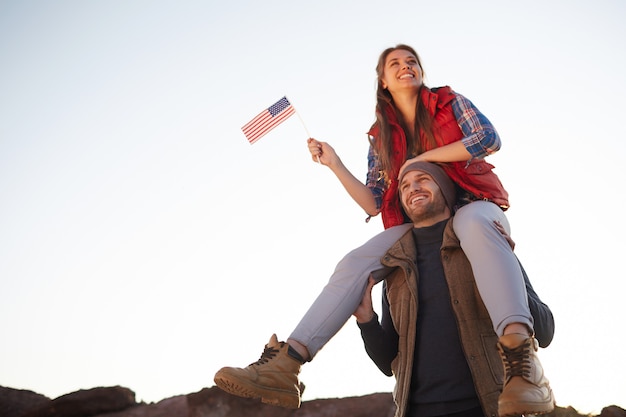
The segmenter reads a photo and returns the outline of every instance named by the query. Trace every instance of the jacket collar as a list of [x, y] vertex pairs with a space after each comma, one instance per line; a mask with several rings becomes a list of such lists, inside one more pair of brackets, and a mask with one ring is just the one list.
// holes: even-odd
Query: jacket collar
[[[414, 262], [416, 258], [416, 249], [412, 229], [409, 229], [399, 240], [395, 242], [383, 257], [381, 261], [382, 264], [387, 267], [398, 267], [400, 262]], [[454, 217], [451, 217], [447, 223], [443, 234], [442, 249], [449, 249], [460, 248], [460, 242], [453, 229], [453, 223]]]

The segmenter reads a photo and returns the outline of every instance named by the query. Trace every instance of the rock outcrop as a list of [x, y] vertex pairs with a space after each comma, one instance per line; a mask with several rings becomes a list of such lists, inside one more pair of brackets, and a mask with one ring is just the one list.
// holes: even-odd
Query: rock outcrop
[[[255, 400], [245, 399], [230, 395], [215, 387], [207, 388], [195, 393], [171, 397], [155, 403], [136, 403], [134, 392], [124, 387], [101, 387], [73, 392], [54, 399], [49, 398], [31, 391], [0, 387], [0, 417], [7, 417], [293, 417], [394, 417], [394, 404], [390, 393], [376, 393], [364, 396], [306, 401], [297, 411], [262, 404]], [[572, 407], [558, 407], [546, 417], [590, 417], [580, 414]], [[604, 408], [598, 417], [626, 417], [626, 409], [613, 405]]]

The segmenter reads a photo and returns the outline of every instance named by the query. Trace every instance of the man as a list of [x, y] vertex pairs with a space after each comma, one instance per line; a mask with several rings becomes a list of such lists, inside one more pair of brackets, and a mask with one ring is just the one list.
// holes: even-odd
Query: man
[[474, 417], [548, 413], [554, 409], [554, 397], [537, 356], [537, 343], [545, 348], [551, 341], [554, 329], [553, 318], [548, 307], [540, 301], [524, 273], [529, 308], [534, 320], [534, 330], [518, 323], [508, 324], [500, 338], [495, 334], [491, 320], [475, 283], [470, 264], [461, 249], [452, 227], [451, 209], [457, 199], [453, 184], [441, 168], [431, 163], [417, 162], [406, 167], [401, 174], [399, 189], [402, 207], [414, 225], [383, 257], [382, 263], [388, 270], [379, 274], [385, 278], [381, 324], [372, 307], [371, 296], [372, 279], [361, 304], [355, 313], [368, 354], [385, 375], [397, 377], [394, 398], [397, 406], [396, 417], [430, 417], [441, 416]]
[[[302, 389], [298, 377], [302, 365], [312, 359], [315, 354], [340, 328], [359, 305], [365, 285], [359, 286], [343, 282], [338, 285], [347, 286], [358, 292], [353, 303], [346, 300], [340, 303], [341, 310], [346, 310], [345, 316], [342, 311], [334, 321], [325, 316], [325, 322], [333, 321], [333, 326], [320, 331], [313, 349], [311, 344], [300, 346], [297, 338], [289, 338], [286, 342], [279, 342], [275, 335], [272, 336], [259, 360], [244, 368], [224, 367], [217, 372], [214, 378], [216, 385], [231, 394], [251, 398], [260, 398], [263, 403], [292, 408], [299, 408]], [[524, 305], [526, 310], [531, 309], [521, 313], [531, 324], [534, 318], [534, 329], [541, 347], [549, 345], [553, 332], [552, 316], [548, 307], [541, 303], [526, 279], [526, 289], [521, 285], [522, 294], [517, 294], [518, 299], [515, 305]], [[527, 390], [526, 384], [517, 384], [518, 378], [511, 378], [501, 402], [501, 415], [513, 415], [527, 413], [530, 408], [537, 413], [552, 409], [553, 400], [541, 398], [535, 401], [527, 396], [528, 392], [536, 392], [536, 390]], [[429, 208], [443, 219], [447, 219], [456, 203], [456, 187], [437, 165], [422, 163], [418, 166], [437, 179], [436, 183], [440, 188], [438, 192], [443, 195], [447, 208]], [[535, 340], [527, 337], [530, 329], [518, 323], [512, 323], [506, 330], [525, 333], [521, 339], [529, 342], [524, 345], [526, 350]], [[400, 233], [381, 250], [375, 258], [376, 262], [370, 262], [366, 269], [377, 263], [377, 267], [369, 270], [374, 272], [381, 268], [381, 257], [403, 233]], [[459, 256], [454, 257], [456, 267], [461, 269], [473, 285], [474, 281], [469, 263], [463, 254], [463, 264], [458, 264]], [[411, 204], [419, 206], [426, 202], [430, 203], [435, 193], [420, 192]], [[512, 347], [518, 344], [518, 336], [508, 336], [502, 339], [502, 347]], [[494, 371], [502, 379], [502, 366], [495, 350], [496, 341], [494, 339], [491, 354], [495, 353], [498, 363]], [[298, 327], [308, 330], [311, 321], [303, 319]], [[306, 316], [321, 321], [310, 311], [319, 311], [311, 308]], [[323, 292], [316, 301], [322, 300], [320, 306], [326, 305]], [[502, 380], [491, 394], [498, 393], [502, 386]], [[331, 279], [327, 287], [338, 284]], [[409, 224], [402, 230], [411, 230], [413, 226]], [[491, 290], [490, 296], [498, 296], [497, 292]], [[517, 373], [521, 367], [510, 368]], [[435, 325], [434, 332], [439, 335], [439, 330]], [[494, 330], [488, 334], [495, 339]], [[486, 312], [482, 318], [490, 319]], [[482, 303], [480, 296], [475, 297]], [[476, 287], [470, 288], [476, 293]], [[337, 305], [335, 312], [340, 310]], [[531, 296], [535, 298], [527, 300]]]

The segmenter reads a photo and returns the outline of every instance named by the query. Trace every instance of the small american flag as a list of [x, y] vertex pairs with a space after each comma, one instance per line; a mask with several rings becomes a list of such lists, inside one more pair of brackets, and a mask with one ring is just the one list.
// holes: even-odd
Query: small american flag
[[295, 113], [295, 109], [289, 102], [285, 96], [262, 112], [241, 128], [251, 145], [259, 139], [288, 118]]

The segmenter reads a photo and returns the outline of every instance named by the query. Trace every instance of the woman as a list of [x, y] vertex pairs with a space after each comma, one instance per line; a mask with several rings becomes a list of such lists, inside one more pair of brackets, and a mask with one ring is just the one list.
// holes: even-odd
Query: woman
[[[380, 213], [386, 230], [350, 256], [356, 264], [360, 252], [373, 248], [375, 252], [385, 246], [383, 252], [367, 255], [381, 257], [388, 248], [387, 241], [395, 242], [407, 229], [406, 220], [398, 202], [397, 177], [402, 167], [413, 162], [422, 161], [440, 163], [452, 180], [459, 186], [461, 206], [456, 210], [454, 229], [470, 262], [482, 296], [494, 321], [494, 329], [498, 335], [504, 334], [504, 329], [508, 324], [521, 323], [532, 329], [532, 321], [530, 314], [520, 317], [517, 312], [527, 310], [525, 293], [520, 266], [505, 236], [501, 234], [494, 222], [500, 223], [509, 234], [510, 228], [503, 211], [508, 208], [508, 195], [490, 166], [483, 158], [499, 150], [501, 141], [495, 129], [484, 115], [466, 98], [446, 87], [431, 90], [423, 84], [423, 71], [418, 55], [409, 45], [400, 45], [383, 51], [377, 65], [378, 82], [376, 112], [377, 120], [369, 131], [370, 145], [367, 182], [363, 184], [350, 173], [330, 145], [309, 138], [308, 146], [314, 160], [328, 166], [335, 174], [351, 196], [371, 217]], [[370, 269], [358, 282], [365, 288], [367, 275], [374, 269]], [[295, 331], [291, 339], [300, 340], [299, 334]], [[503, 299], [502, 295], [511, 295], [510, 299]]]
[[413, 226], [406, 221], [398, 201], [397, 177], [404, 164], [420, 161], [439, 162], [461, 191], [460, 200], [466, 203], [456, 211], [454, 229], [472, 266], [479, 290], [492, 319], [497, 336], [511, 333], [530, 334], [533, 328], [533, 320], [529, 310], [521, 268], [505, 236], [498, 229], [498, 223], [510, 234], [508, 222], [502, 211], [508, 207], [508, 196], [489, 164], [482, 158], [499, 150], [500, 140], [491, 123], [465, 98], [446, 87], [431, 90], [423, 84], [423, 71], [417, 53], [406, 44], [383, 50], [377, 65], [378, 86], [375, 123], [369, 131], [370, 143], [367, 184], [363, 184], [350, 173], [330, 145], [310, 138], [308, 144], [313, 160], [329, 167], [355, 201], [371, 216], [381, 214], [386, 230], [350, 253], [340, 261], [326, 286], [285, 343], [278, 342], [274, 334], [259, 361], [245, 368], [222, 368], [215, 376], [216, 384], [231, 393], [246, 397], [261, 398], [263, 402], [294, 408], [300, 405], [300, 385], [297, 377], [301, 364], [311, 360], [345, 323], [360, 304], [370, 275], [381, 268], [380, 259], [391, 246]]

